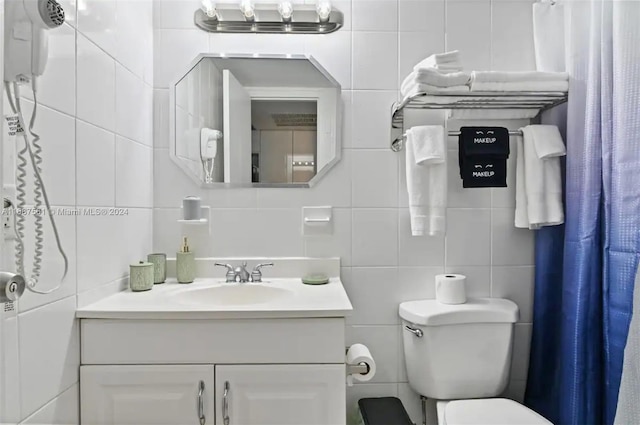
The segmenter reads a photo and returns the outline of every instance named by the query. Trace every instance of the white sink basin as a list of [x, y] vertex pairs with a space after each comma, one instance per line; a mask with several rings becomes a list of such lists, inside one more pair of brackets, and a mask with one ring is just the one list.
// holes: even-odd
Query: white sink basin
[[294, 293], [290, 290], [276, 287], [265, 286], [265, 284], [240, 284], [228, 285], [186, 290], [178, 293], [175, 296], [177, 301], [185, 304], [202, 306], [206, 305], [210, 306], [249, 305], [264, 304], [290, 296]]

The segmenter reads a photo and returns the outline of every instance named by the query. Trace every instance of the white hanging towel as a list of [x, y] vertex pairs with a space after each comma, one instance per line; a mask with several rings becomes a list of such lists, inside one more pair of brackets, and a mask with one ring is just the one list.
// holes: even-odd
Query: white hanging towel
[[406, 172], [412, 235], [416, 236], [431, 235], [441, 235], [445, 233], [446, 223], [447, 169], [446, 160], [445, 129], [441, 126], [421, 126], [412, 128], [406, 132], [407, 139], [405, 144], [406, 156]]
[[564, 7], [558, 2], [554, 3], [546, 2], [533, 2], [533, 25], [534, 45], [536, 64], [537, 69], [543, 71], [555, 71], [560, 72], [565, 71], [565, 62]]
[[545, 125], [530, 125], [521, 129], [523, 137], [517, 139], [516, 182], [516, 199], [515, 226], [519, 228], [539, 229], [540, 227], [558, 225], [564, 223], [564, 216], [562, 196], [562, 186], [560, 162], [560, 157], [566, 155], [566, 149], [557, 126]]

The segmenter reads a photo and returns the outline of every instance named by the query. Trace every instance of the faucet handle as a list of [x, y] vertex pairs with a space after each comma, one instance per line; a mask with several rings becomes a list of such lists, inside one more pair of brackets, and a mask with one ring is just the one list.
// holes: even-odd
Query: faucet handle
[[255, 266], [254, 269], [251, 274], [251, 281], [254, 282], [262, 282], [262, 274], [261, 269], [264, 267], [270, 266], [274, 266], [274, 263], [262, 263]]
[[235, 282], [236, 278], [236, 274], [234, 269], [232, 265], [228, 264], [218, 263], [214, 263], [215, 266], [226, 267], [227, 269], [226, 278], [226, 282]]

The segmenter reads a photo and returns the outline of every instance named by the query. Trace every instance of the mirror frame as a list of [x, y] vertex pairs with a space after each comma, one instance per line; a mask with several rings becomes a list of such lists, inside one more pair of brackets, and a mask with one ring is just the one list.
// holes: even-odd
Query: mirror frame
[[[297, 54], [235, 54], [201, 53], [180, 73], [179, 77], [173, 80], [169, 88], [170, 99], [169, 103], [170, 137], [169, 155], [172, 161], [200, 187], [207, 189], [238, 188], [312, 188], [342, 159], [343, 108], [342, 101], [342, 87], [334, 77], [311, 55]], [[312, 63], [321, 74], [335, 85], [339, 92], [337, 97], [335, 124], [336, 122], [335, 136], [336, 152], [334, 158], [330, 161], [306, 183], [228, 183], [224, 182], [206, 183], [192, 173], [182, 162], [176, 154], [176, 115], [175, 111], [176, 95], [176, 86], [205, 58], [236, 59], [271, 59], [294, 60], [306, 60]]]

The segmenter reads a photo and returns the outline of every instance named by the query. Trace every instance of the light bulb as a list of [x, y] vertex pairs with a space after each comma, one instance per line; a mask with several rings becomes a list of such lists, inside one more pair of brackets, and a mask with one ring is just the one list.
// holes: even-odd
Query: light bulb
[[316, 9], [320, 22], [325, 23], [329, 21], [329, 18], [331, 13], [332, 7], [330, 1], [326, 0], [319, 0], [317, 3]]
[[253, 21], [255, 18], [255, 10], [254, 5], [251, 0], [242, 0], [240, 3], [240, 9], [244, 16], [247, 21]]
[[202, 0], [202, 9], [209, 18], [217, 18], [217, 14], [216, 5], [214, 1], [212, 0]]
[[291, 2], [289, 1], [283, 1], [279, 4], [277, 9], [281, 16], [283, 21], [286, 22], [290, 22], [292, 17], [293, 11], [293, 6]]

